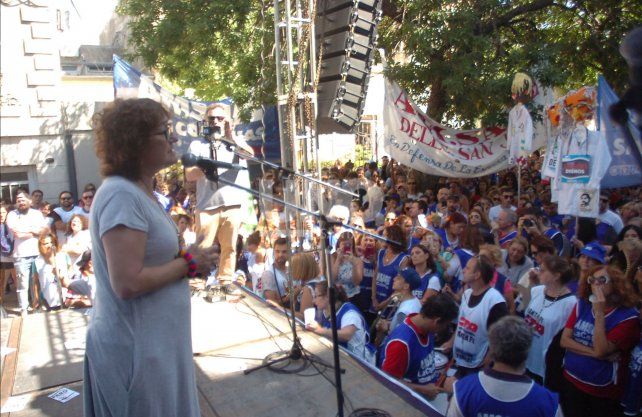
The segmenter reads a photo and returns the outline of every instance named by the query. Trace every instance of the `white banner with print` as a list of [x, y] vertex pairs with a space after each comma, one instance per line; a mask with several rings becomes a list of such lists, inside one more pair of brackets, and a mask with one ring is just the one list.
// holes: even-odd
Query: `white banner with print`
[[478, 177], [494, 173], [508, 167], [508, 157], [506, 129], [501, 127], [486, 128], [473, 130], [458, 130], [446, 127], [429, 118], [407, 95], [396, 83], [386, 79], [385, 83], [386, 89], [384, 108], [385, 150], [389, 155], [400, 163], [427, 174], [440, 176], [466, 178]]

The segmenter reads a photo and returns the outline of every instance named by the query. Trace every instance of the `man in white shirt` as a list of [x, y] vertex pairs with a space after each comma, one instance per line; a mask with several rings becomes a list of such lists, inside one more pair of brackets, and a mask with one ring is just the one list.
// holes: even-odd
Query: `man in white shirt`
[[286, 264], [287, 260], [287, 242], [285, 238], [278, 238], [273, 245], [274, 255], [274, 261], [271, 267], [267, 268], [260, 279], [259, 287], [261, 288], [265, 299], [282, 306], [288, 300], [289, 294], [287, 286], [287, 268]]
[[609, 199], [608, 194], [602, 192], [600, 196], [599, 207], [599, 217], [598, 217], [600, 221], [609, 225], [614, 229], [616, 233], [620, 233], [624, 226], [623, 222], [620, 216], [616, 213], [609, 209]]
[[72, 195], [70, 191], [62, 191], [59, 196], [60, 206], [55, 208], [54, 210], [60, 217], [65, 226], [69, 223], [69, 221], [74, 214], [78, 214], [83, 215], [83, 209], [73, 204], [75, 203]]
[[[234, 278], [236, 255], [236, 245], [238, 232], [245, 214], [245, 208], [250, 199], [246, 192], [230, 186], [208, 180], [202, 170], [197, 167], [190, 167], [185, 170], [186, 181], [196, 181], [196, 195], [197, 199], [195, 212], [196, 232], [204, 235], [203, 245], [209, 248], [217, 239], [221, 249], [220, 264], [217, 278], [224, 292], [228, 295], [240, 295], [240, 291], [232, 282]], [[211, 141], [205, 138], [199, 138], [190, 143], [189, 152], [197, 156], [246, 166], [246, 162], [220, 142]], [[243, 141], [237, 141], [232, 137], [230, 124], [224, 108], [221, 104], [213, 104], [206, 109], [206, 120], [210, 128], [214, 131], [218, 131], [221, 137], [228, 143], [237, 143], [239, 151], [243, 151], [252, 156], [252, 149]], [[247, 170], [218, 169], [219, 177], [250, 189], [249, 175]]]
[[35, 261], [39, 254], [38, 243], [38, 238], [39, 234], [47, 229], [47, 224], [42, 214], [39, 210], [31, 209], [29, 195], [27, 191], [19, 189], [16, 194], [16, 209], [10, 212], [7, 216], [7, 225], [14, 238], [14, 248], [13, 253], [14, 265], [17, 276], [17, 290], [19, 307], [23, 316], [27, 314], [27, 310], [29, 306], [29, 289], [35, 267]]
[[91, 190], [84, 190], [81, 197], [83, 202], [83, 206], [81, 208], [81, 213], [79, 213], [88, 219], [89, 219], [91, 206], [92, 205], [95, 192]]
[[515, 194], [513, 190], [507, 187], [503, 187], [501, 190], [501, 204], [491, 207], [489, 211], [489, 217], [492, 222], [497, 222], [498, 217], [500, 212], [504, 209], [509, 210], [516, 211], [516, 207], [512, 205]]

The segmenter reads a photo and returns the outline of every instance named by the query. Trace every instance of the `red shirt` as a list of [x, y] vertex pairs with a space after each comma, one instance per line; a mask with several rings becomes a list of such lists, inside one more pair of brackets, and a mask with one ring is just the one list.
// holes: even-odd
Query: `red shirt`
[[[626, 320], [613, 328], [607, 334], [607, 340], [617, 346], [620, 352], [620, 356], [617, 379], [617, 383], [602, 387], [598, 387], [581, 382], [573, 377], [564, 370], [564, 375], [576, 388], [593, 396], [602, 398], [619, 399], [622, 397], [624, 389], [624, 380], [628, 367], [631, 351], [638, 342], [640, 333], [639, 320]], [[566, 323], [565, 328], [572, 330], [577, 320], [576, 310], [574, 307]], [[605, 310], [605, 315], [612, 311], [613, 309]]]
[[[388, 374], [398, 379], [402, 379], [408, 369], [409, 353], [406, 345], [400, 341], [396, 340], [387, 344], [385, 348], [385, 359], [382, 364], [381, 369]], [[422, 332], [410, 319], [419, 313], [409, 314], [403, 322], [413, 328], [420, 337], [421, 342], [424, 344], [428, 344], [428, 332]]]

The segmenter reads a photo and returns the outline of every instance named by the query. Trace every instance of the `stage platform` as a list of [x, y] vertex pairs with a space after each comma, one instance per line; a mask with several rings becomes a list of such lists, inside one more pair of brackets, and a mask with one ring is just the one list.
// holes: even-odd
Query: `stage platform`
[[[202, 416], [235, 417], [259, 416], [264, 417], [335, 416], [337, 411], [333, 369], [322, 365], [310, 366], [296, 374], [284, 374], [262, 369], [246, 375], [243, 371], [261, 364], [266, 355], [290, 348], [292, 344], [290, 328], [285, 315], [248, 292], [239, 302], [208, 303], [200, 297], [192, 297], [192, 324], [194, 359]], [[85, 330], [90, 318], [84, 311], [64, 310], [1, 320], [2, 362], [2, 416], [23, 417], [57, 416], [82, 417], [82, 378]], [[430, 403], [343, 351], [341, 355], [342, 379], [346, 405], [345, 417], [357, 408], [373, 408], [383, 410], [396, 417], [441, 416], [445, 410], [445, 397]], [[299, 335], [304, 348], [327, 363], [332, 364], [332, 345], [330, 341], [305, 331], [299, 325]], [[68, 388], [81, 394], [62, 404], [47, 396], [61, 388]], [[5, 412], [12, 406], [15, 411]]]

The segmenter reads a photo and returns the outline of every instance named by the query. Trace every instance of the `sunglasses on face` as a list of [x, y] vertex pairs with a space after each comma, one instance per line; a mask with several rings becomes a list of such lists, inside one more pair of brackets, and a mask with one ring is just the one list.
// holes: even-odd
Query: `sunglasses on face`
[[68, 197], [61, 197], [60, 200], [70, 200], [73, 198], [70, 196], [66, 196]]
[[601, 276], [592, 276], [588, 277], [588, 283], [591, 285], [597, 284], [602, 285], [607, 284], [610, 280], [610, 279], [607, 275], [603, 275]]
[[502, 197], [506, 199], [511, 199], [515, 196], [511, 195], [503, 195]]

